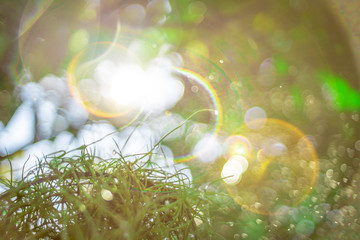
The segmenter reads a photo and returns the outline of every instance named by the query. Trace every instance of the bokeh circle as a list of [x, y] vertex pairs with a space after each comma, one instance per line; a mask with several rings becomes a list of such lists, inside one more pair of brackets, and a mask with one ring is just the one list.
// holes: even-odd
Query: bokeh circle
[[[273, 214], [279, 207], [286, 206], [290, 207], [295, 206], [301, 202], [308, 196], [316, 182], [319, 169], [319, 165], [317, 155], [314, 147], [311, 141], [301, 131], [291, 124], [281, 120], [275, 119], [256, 119], [251, 122], [250, 126], [257, 125], [261, 127], [255, 128], [249, 127], [249, 125], [243, 124], [240, 129], [243, 137], [232, 137], [242, 147], [246, 147], [247, 152], [235, 151], [229, 151], [234, 155], [229, 157], [222, 170], [221, 176], [224, 180], [226, 189], [237, 203], [249, 210], [260, 214], [269, 215]], [[240, 163], [247, 159], [246, 165]], [[235, 160], [234, 156], [239, 156]]]

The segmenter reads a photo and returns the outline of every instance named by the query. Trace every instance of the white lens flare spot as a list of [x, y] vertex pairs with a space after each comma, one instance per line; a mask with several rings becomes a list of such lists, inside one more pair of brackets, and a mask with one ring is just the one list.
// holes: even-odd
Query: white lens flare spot
[[213, 136], [209, 134], [207, 134], [196, 144], [192, 154], [197, 155], [197, 156], [200, 161], [204, 163], [211, 163], [215, 161], [222, 153], [222, 148], [220, 144], [217, 139]]
[[221, 173], [221, 177], [222, 177], [224, 182], [229, 185], [235, 185], [239, 183], [241, 179], [243, 173], [247, 170], [248, 166], [248, 162], [247, 161], [244, 157], [240, 156], [235, 156], [231, 158], [225, 163], [225, 164]]
[[232, 161], [236, 161], [240, 163], [242, 167], [242, 173], [244, 173], [248, 168], [248, 162], [246, 158], [242, 156], [238, 155], [234, 155], [236, 156], [232, 156], [229, 160], [229, 161], [231, 160]]
[[101, 195], [104, 200], [107, 201], [112, 201], [113, 199], [113, 194], [111, 193], [112, 192], [106, 189], [102, 189], [101, 191]]
[[127, 123], [129, 124], [136, 119], [142, 114], [159, 114], [171, 108], [183, 97], [184, 91], [184, 86], [179, 76], [174, 74], [175, 69], [172, 61], [169, 56], [161, 55], [156, 56], [158, 49], [151, 46], [152, 53], [151, 56], [142, 56], [143, 51], [140, 49], [149, 47], [147, 42], [139, 42], [140, 51], [131, 51], [131, 47], [127, 47], [114, 43], [102, 43], [94, 44], [85, 49], [73, 58], [69, 66], [68, 82], [71, 94], [88, 112], [94, 115], [107, 118], [116, 118], [123, 124]]
[[[95, 89], [100, 88], [101, 95], [109, 101], [112, 101], [123, 109], [135, 109], [142, 110], [146, 112], [150, 112], [159, 113], [173, 107], [178, 100], [182, 98], [184, 91], [184, 87], [182, 83], [171, 74], [171, 67], [162, 66], [165, 60], [156, 59], [157, 63], [152, 63], [145, 70], [139, 65], [134, 64], [120, 65], [107, 60], [101, 61], [95, 70], [95, 78], [97, 82]], [[90, 100], [90, 96], [97, 95], [93, 92], [88, 94]]]
[[138, 66], [125, 66], [127, 67], [122, 67], [115, 71], [112, 80], [110, 94], [111, 98], [119, 104], [123, 106], [127, 106], [131, 105], [132, 106], [137, 107], [141, 106], [141, 102], [144, 94], [145, 74], [143, 70]]

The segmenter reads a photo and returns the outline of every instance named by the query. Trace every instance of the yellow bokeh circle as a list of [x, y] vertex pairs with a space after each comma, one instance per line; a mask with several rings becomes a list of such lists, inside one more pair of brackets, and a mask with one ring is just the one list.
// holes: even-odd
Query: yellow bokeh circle
[[319, 168], [318, 158], [313, 143], [301, 131], [294, 126], [284, 121], [275, 119], [259, 119], [253, 120], [252, 124], [257, 124], [256, 121], [262, 121], [261, 127], [257, 128], [251, 128], [245, 124], [241, 126], [240, 131], [242, 136], [233, 138], [232, 142], [240, 148], [239, 153], [233, 152], [236, 156], [241, 156], [247, 160], [246, 169], [237, 161], [232, 160], [233, 156], [228, 156], [229, 160], [225, 163], [221, 173], [226, 188], [233, 198], [238, 203], [248, 210], [261, 214], [268, 215], [273, 213], [277, 209], [282, 206], [295, 206], [305, 199], [311, 191], [317, 179]]

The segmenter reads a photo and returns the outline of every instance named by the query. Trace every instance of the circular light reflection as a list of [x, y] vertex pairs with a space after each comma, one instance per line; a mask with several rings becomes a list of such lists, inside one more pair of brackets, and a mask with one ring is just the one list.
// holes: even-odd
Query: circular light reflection
[[241, 179], [242, 174], [248, 169], [248, 162], [245, 157], [239, 156], [234, 156], [228, 160], [224, 165], [221, 173], [221, 177], [222, 177], [224, 182], [229, 185], [235, 185], [239, 183]]
[[174, 68], [175, 72], [179, 74], [186, 77], [189, 81], [193, 81], [195, 83], [203, 89], [204, 89], [210, 99], [211, 109], [203, 109], [198, 111], [197, 113], [208, 111], [213, 113], [214, 122], [212, 127], [209, 133], [205, 135], [207, 144], [200, 144], [201, 146], [195, 144], [193, 151], [187, 154], [183, 155], [179, 155], [175, 157], [175, 162], [184, 162], [189, 161], [201, 155], [206, 155], [206, 151], [210, 151], [216, 141], [216, 138], [220, 130], [222, 122], [223, 115], [222, 109], [219, 98], [216, 91], [213, 87], [207, 80], [197, 73], [187, 69], [183, 68]]
[[[318, 175], [319, 165], [315, 149], [311, 141], [298, 129], [294, 126], [284, 121], [275, 119], [267, 119], [265, 123], [258, 124], [263, 119], [256, 119], [244, 124], [240, 127], [240, 131], [251, 145], [251, 152], [245, 165], [244, 157], [240, 155], [235, 155], [226, 162], [221, 173], [222, 178], [228, 176], [228, 180], [224, 180], [226, 189], [234, 199], [238, 203], [249, 210], [260, 214], [271, 215], [281, 206], [287, 206], [292, 207], [297, 205], [307, 197], [315, 183]], [[263, 125], [257, 129], [250, 126], [259, 126]]]
[[[253, 107], [246, 111], [244, 119], [247, 126], [248, 127], [252, 129], [258, 129], [262, 127], [266, 122], [267, 115], [264, 109], [263, 109], [259, 107]], [[254, 121], [254, 120], [258, 120], [259, 121]]]
[[226, 151], [225, 154], [225, 158], [229, 159], [231, 156], [238, 155], [246, 157], [248, 157], [252, 150], [252, 147], [249, 141], [246, 137], [239, 135], [235, 135], [228, 137], [225, 142]]
[[220, 144], [214, 136], [209, 135], [205, 135], [203, 138], [198, 141], [194, 148], [194, 152], [197, 156], [200, 161], [204, 163], [211, 163], [215, 161], [222, 153], [222, 150]]

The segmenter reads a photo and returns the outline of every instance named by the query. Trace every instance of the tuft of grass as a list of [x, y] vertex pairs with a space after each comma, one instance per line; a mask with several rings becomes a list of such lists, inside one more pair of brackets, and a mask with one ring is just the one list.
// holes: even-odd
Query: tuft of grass
[[6, 190], [0, 196], [0, 231], [3, 239], [191, 239], [199, 239], [210, 236], [206, 211], [200, 209], [207, 204], [200, 191], [190, 187], [181, 172], [170, 174], [153, 164], [149, 164], [152, 159], [152, 151], [137, 156], [138, 161], [130, 162], [121, 153], [120, 148], [111, 159], [100, 159], [94, 154], [89, 152], [88, 146], [83, 146], [77, 149], [80, 153], [71, 157], [68, 152], [59, 152], [48, 155], [38, 160], [38, 164], [19, 180], [1, 178], [0, 183]]

